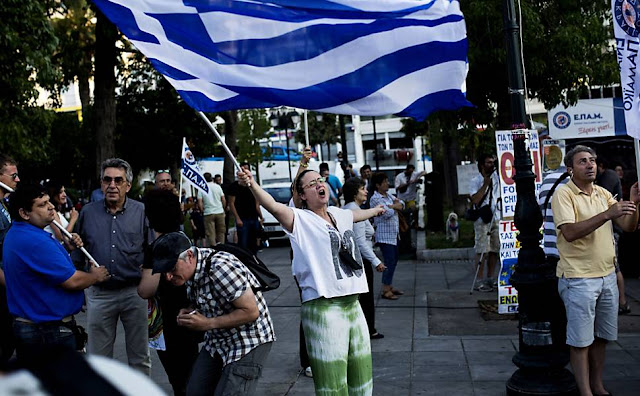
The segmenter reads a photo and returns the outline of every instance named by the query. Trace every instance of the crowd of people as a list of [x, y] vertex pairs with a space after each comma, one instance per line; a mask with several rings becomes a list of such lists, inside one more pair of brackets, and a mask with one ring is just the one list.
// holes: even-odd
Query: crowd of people
[[[258, 250], [263, 207], [279, 221], [291, 243], [292, 271], [301, 296], [301, 363], [319, 394], [371, 394], [373, 386], [370, 341], [385, 337], [375, 329], [374, 272], [381, 272], [381, 299], [396, 300], [405, 293], [393, 285], [402, 212], [415, 219], [415, 186], [424, 174], [410, 165], [394, 179], [399, 197], [390, 193], [387, 173], [373, 173], [366, 165], [342, 183], [323, 164], [318, 172], [309, 169], [310, 148], [306, 148], [291, 189], [293, 195], [289, 206], [275, 201], [255, 180], [248, 164], [243, 164], [234, 183], [223, 189], [219, 175], [204, 174], [210, 193], [181, 201], [169, 171], [157, 170], [155, 187], [146, 193], [141, 203], [128, 197], [134, 173], [127, 161], [113, 157], [103, 162], [100, 176], [102, 197], [77, 210], [67, 197], [65, 186], [53, 180], [42, 184], [21, 183], [16, 161], [0, 153], [0, 287], [0, 356], [5, 364], [14, 356], [24, 367], [38, 362], [55, 347], [62, 351], [86, 349], [89, 355], [113, 358], [118, 322], [124, 327], [128, 366], [147, 377], [151, 373], [150, 347], [156, 350], [176, 395], [253, 393], [276, 336], [267, 304], [254, 273], [237, 257], [215, 247], [228, 241], [229, 217], [237, 233], [230, 239], [254, 255]], [[538, 199], [544, 215], [544, 246], [547, 260], [557, 267], [558, 289], [567, 313], [567, 337], [573, 370], [581, 393], [607, 394], [602, 381], [605, 344], [617, 338], [617, 315], [630, 312], [616, 258], [615, 234], [638, 228], [638, 183], [623, 189], [623, 174], [609, 169], [590, 147], [576, 146], [565, 156], [564, 167], [546, 176]], [[493, 291], [499, 246], [497, 227], [500, 216], [500, 183], [492, 155], [481, 155], [478, 162], [478, 175], [473, 181], [471, 200], [477, 207], [489, 206], [491, 218], [478, 218], [474, 224], [478, 271], [476, 290]], [[87, 329], [78, 326], [74, 317], [86, 309]], [[374, 253], [374, 241], [381, 253]]]

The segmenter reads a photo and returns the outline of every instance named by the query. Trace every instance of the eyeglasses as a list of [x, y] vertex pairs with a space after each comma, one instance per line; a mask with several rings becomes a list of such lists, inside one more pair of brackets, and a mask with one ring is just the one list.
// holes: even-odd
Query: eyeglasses
[[12, 174], [2, 174], [9, 177], [13, 180], [17, 179], [19, 176], [20, 175], [16, 172]]
[[303, 190], [304, 189], [311, 187], [315, 187], [318, 183], [323, 183], [327, 180], [326, 179], [325, 177], [319, 177], [318, 179], [312, 180], [305, 186], [303, 186]]
[[103, 184], [108, 185], [109, 185], [113, 182], [118, 186], [123, 185], [126, 180], [122, 177], [119, 176], [117, 177], [104, 176], [102, 179]]

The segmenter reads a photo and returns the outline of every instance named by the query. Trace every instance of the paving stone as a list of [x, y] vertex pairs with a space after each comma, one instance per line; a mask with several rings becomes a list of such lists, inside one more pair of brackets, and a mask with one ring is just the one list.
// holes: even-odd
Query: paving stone
[[471, 339], [463, 338], [462, 341], [465, 352], [474, 351], [503, 352], [515, 352], [513, 344], [510, 339]]
[[413, 368], [412, 381], [468, 381], [471, 379], [469, 370], [466, 365], [461, 364], [459, 365], [444, 365], [414, 366]]
[[475, 381], [473, 384], [474, 396], [501, 396], [506, 395], [506, 385], [504, 381]]
[[504, 364], [500, 365], [494, 364], [486, 365], [488, 364], [470, 364], [469, 368], [471, 375], [472, 381], [507, 381], [518, 368], [512, 364]]
[[463, 381], [414, 381], [412, 385], [411, 396], [425, 396], [436, 395], [440, 396], [445, 395], [473, 395], [473, 387], [471, 382]]
[[414, 341], [413, 349], [415, 352], [426, 351], [430, 352], [443, 351], [462, 351], [462, 342], [458, 339], [418, 339]]
[[464, 354], [460, 351], [453, 351], [449, 352], [413, 352], [414, 365], [417, 366], [440, 365], [459, 365], [466, 364], [466, 360]]
[[476, 364], [511, 364], [512, 359], [515, 354], [515, 351], [509, 352], [488, 352], [470, 351], [465, 353], [469, 365]]

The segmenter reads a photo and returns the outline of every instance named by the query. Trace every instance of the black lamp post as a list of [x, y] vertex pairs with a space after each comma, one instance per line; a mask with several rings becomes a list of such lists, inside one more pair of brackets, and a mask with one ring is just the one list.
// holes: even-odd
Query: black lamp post
[[577, 393], [574, 377], [565, 367], [569, 361], [568, 350], [566, 343], [566, 317], [563, 304], [558, 295], [554, 264], [546, 262], [545, 254], [539, 245], [541, 235], [539, 231], [543, 220], [535, 197], [535, 175], [532, 170], [532, 163], [529, 150], [526, 146], [526, 134], [524, 130], [528, 125], [524, 103], [524, 86], [519, 41], [519, 28], [515, 15], [514, 0], [503, 0], [503, 13], [508, 65], [509, 89], [512, 117], [512, 129], [522, 129], [513, 133], [515, 177], [517, 200], [514, 219], [516, 227], [520, 233], [517, 237], [521, 245], [515, 270], [511, 278], [511, 283], [518, 291], [519, 313], [519, 350], [512, 360], [519, 368], [506, 383], [507, 395], [572, 395]]
[[292, 183], [292, 174], [290, 160], [290, 152], [288, 130], [289, 128], [293, 129], [300, 121], [300, 115], [295, 110], [287, 111], [286, 107], [282, 106], [282, 107], [271, 110], [271, 115], [269, 118], [271, 126], [277, 130], [285, 130], [287, 158], [288, 166], [287, 166], [290, 180]]

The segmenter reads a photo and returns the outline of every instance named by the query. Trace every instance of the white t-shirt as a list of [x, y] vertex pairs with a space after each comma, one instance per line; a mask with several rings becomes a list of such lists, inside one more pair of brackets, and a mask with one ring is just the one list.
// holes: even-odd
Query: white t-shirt
[[224, 209], [222, 205], [221, 197], [224, 195], [221, 187], [216, 183], [212, 182], [208, 182], [209, 190], [209, 195], [203, 195], [203, 204], [204, 208], [203, 215], [219, 214], [224, 213]]
[[[397, 191], [397, 197], [404, 201], [411, 201], [416, 200], [417, 194], [417, 183], [413, 183], [408, 185], [406, 191], [403, 193]], [[396, 189], [400, 185], [415, 181], [420, 172], [414, 171], [409, 179], [407, 179], [405, 172], [402, 172], [397, 175], [395, 179], [395, 185]]]
[[[494, 171], [491, 176], [492, 182], [493, 192], [491, 197], [491, 190], [487, 192], [485, 199], [476, 206], [480, 207], [489, 204], [489, 198], [492, 197], [491, 204], [491, 209], [494, 215], [493, 220], [497, 223], [501, 217], [501, 213], [499, 209], [497, 209], [497, 202], [501, 196], [500, 193], [500, 181], [497, 172]], [[470, 180], [469, 189], [472, 195], [479, 191], [484, 183], [484, 176], [480, 173]], [[482, 219], [479, 218], [476, 222], [482, 222]]]
[[346, 210], [335, 207], [328, 207], [328, 211], [335, 219], [338, 230], [310, 210], [291, 208], [295, 214], [293, 232], [289, 233], [285, 230], [290, 239], [293, 250], [293, 256], [292, 271], [302, 290], [302, 303], [322, 297], [331, 298], [368, 292], [367, 280], [363, 269], [353, 270], [341, 264], [338, 255], [341, 244], [345, 244], [356, 261], [363, 265], [353, 229], [353, 214], [350, 210]]
[[[57, 212], [59, 219], [59, 223], [62, 227], [66, 229], [69, 223], [67, 219], [65, 217], [63, 213], [59, 212]], [[44, 230], [49, 233], [55, 236], [54, 234], [53, 227], [56, 227], [52, 224], [45, 226]]]

